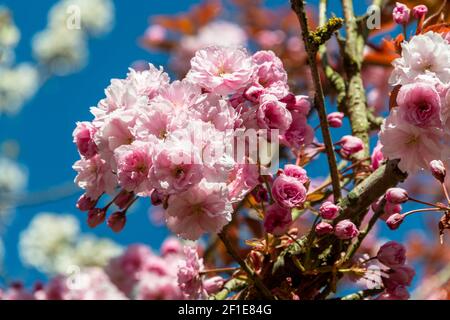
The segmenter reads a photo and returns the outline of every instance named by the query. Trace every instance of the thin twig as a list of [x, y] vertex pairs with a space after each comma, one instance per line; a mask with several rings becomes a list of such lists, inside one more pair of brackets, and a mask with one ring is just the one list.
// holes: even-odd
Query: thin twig
[[333, 193], [335, 201], [341, 198], [340, 182], [335, 153], [334, 152], [333, 144], [327, 120], [327, 113], [325, 105], [324, 93], [316, 60], [317, 51], [317, 47], [312, 44], [310, 31], [308, 26], [308, 22], [304, 5], [303, 0], [291, 0], [291, 5], [299, 20], [302, 31], [302, 36], [305, 49], [308, 55], [308, 62], [310, 67], [315, 89], [315, 101], [320, 121], [322, 134], [327, 153], [328, 163], [332, 180], [333, 189]]

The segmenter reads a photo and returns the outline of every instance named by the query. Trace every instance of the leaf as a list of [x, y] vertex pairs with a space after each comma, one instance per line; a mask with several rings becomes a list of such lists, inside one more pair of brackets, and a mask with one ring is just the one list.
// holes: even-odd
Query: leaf
[[291, 256], [300, 254], [303, 250], [305, 241], [306, 238], [302, 238], [292, 243], [282, 251], [281, 251], [273, 265], [272, 272], [272, 274], [275, 274], [277, 270], [285, 266], [285, 257], [287, 256]]
[[308, 194], [307, 197], [306, 201], [312, 202], [316, 202], [322, 200], [326, 195], [326, 193], [321, 191], [317, 192], [315, 192], [311, 194]]

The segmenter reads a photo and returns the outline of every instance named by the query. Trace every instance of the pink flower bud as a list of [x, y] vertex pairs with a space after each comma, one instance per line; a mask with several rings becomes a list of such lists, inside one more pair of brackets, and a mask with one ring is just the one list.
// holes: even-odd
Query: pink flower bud
[[333, 112], [329, 114], [328, 113], [327, 120], [328, 122], [330, 127], [334, 128], [338, 128], [342, 126], [342, 121], [344, 117], [344, 114], [341, 112]]
[[387, 277], [383, 277], [383, 283], [385, 287], [388, 291], [394, 291], [396, 287], [401, 286], [407, 286], [411, 285], [412, 280], [415, 275], [415, 270], [410, 267], [406, 265], [402, 265], [393, 268], [388, 271]]
[[77, 126], [73, 133], [73, 140], [77, 147], [80, 154], [81, 155], [87, 158], [90, 158], [97, 154], [98, 148], [94, 141], [95, 129], [91, 122], [77, 122]]
[[398, 24], [406, 24], [409, 22], [410, 14], [410, 10], [405, 4], [397, 2], [395, 7], [393, 10], [393, 14], [392, 12], [394, 22]]
[[124, 209], [130, 202], [133, 198], [135, 194], [124, 189], [120, 191], [114, 202], [120, 209]]
[[341, 146], [342, 149], [340, 151], [341, 155], [345, 158], [347, 158], [356, 153], [364, 149], [364, 144], [361, 139], [354, 136], [348, 135], [342, 137], [340, 141], [335, 144]]
[[340, 207], [329, 201], [327, 201], [323, 203], [319, 209], [320, 215], [323, 219], [329, 220], [333, 220], [334, 219], [338, 216], [340, 209]]
[[396, 286], [393, 290], [390, 290], [387, 292], [395, 298], [395, 300], [408, 300], [410, 296], [409, 291], [408, 293], [407, 287], [403, 285], [398, 285], [400, 286]]
[[94, 208], [97, 202], [97, 200], [94, 200], [88, 197], [87, 194], [82, 194], [84, 195], [81, 195], [77, 202], [76, 207], [81, 211], [88, 211]]
[[157, 190], [153, 190], [150, 197], [152, 205], [154, 206], [158, 206], [158, 205], [162, 204], [163, 200], [163, 195], [158, 192]]
[[254, 84], [249, 87], [249, 88], [245, 90], [244, 95], [245, 99], [246, 99], [252, 102], [257, 103], [264, 92], [264, 87], [258, 84]]
[[402, 209], [402, 205], [400, 204], [393, 203], [389, 202], [386, 202], [384, 209], [385, 214], [389, 215], [389, 216], [393, 214], [400, 213], [401, 213]]
[[333, 231], [333, 226], [330, 224], [326, 222], [321, 222], [316, 225], [315, 230], [316, 234], [320, 236], [332, 233]]
[[420, 19], [424, 17], [425, 17], [428, 12], [428, 9], [426, 5], [416, 5], [412, 10], [412, 14], [416, 19]]
[[203, 286], [206, 291], [208, 294], [212, 294], [218, 291], [222, 288], [224, 284], [224, 280], [222, 277], [218, 276], [214, 276], [214, 277], [207, 279], [204, 281]]
[[307, 96], [301, 95], [297, 95], [296, 97], [296, 101], [295, 105], [292, 108], [288, 107], [290, 111], [294, 111], [298, 112], [303, 115], [306, 116], [308, 115], [311, 109], [311, 101], [309, 97]]
[[113, 231], [117, 233], [121, 231], [124, 227], [126, 222], [126, 213], [121, 211], [120, 211], [113, 213], [108, 219], [107, 224]]
[[106, 215], [106, 210], [103, 208], [94, 208], [88, 211], [88, 218], [87, 223], [89, 226], [89, 227], [93, 228], [104, 222]]
[[394, 213], [396, 214], [391, 215], [386, 221], [387, 226], [392, 230], [395, 230], [399, 228], [399, 227], [402, 223], [404, 219], [404, 216], [398, 213]]
[[335, 228], [335, 235], [340, 239], [344, 240], [351, 239], [359, 235], [359, 231], [354, 223], [352, 222], [348, 219], [338, 222]]
[[406, 258], [406, 251], [403, 245], [398, 243], [394, 241], [390, 241], [381, 246], [377, 254], [377, 258], [380, 262], [388, 267], [395, 267], [400, 265], [404, 265]]
[[292, 221], [292, 217], [290, 209], [284, 208], [279, 206], [276, 202], [267, 208], [266, 213], [264, 220], [264, 227], [266, 231], [275, 235], [281, 235], [286, 232], [288, 228]]
[[296, 178], [299, 181], [304, 184], [308, 182], [309, 180], [306, 170], [299, 166], [291, 164], [287, 164], [284, 168], [283, 173], [287, 176]]
[[383, 161], [384, 160], [384, 156], [381, 150], [383, 146], [378, 140], [378, 142], [372, 153], [371, 157], [371, 161], [372, 169], [374, 170], [378, 169], [380, 165]]
[[444, 182], [446, 175], [446, 169], [442, 161], [438, 160], [432, 160], [429, 165], [430, 165], [430, 169], [433, 176], [435, 178], [442, 183]]
[[282, 174], [276, 178], [272, 186], [272, 194], [277, 203], [286, 208], [292, 208], [302, 206], [306, 200], [306, 195], [307, 191], [304, 185], [300, 181], [293, 177]]
[[386, 201], [396, 204], [404, 203], [404, 202], [408, 201], [408, 195], [407, 191], [401, 188], [391, 188], [387, 190], [386, 195]]

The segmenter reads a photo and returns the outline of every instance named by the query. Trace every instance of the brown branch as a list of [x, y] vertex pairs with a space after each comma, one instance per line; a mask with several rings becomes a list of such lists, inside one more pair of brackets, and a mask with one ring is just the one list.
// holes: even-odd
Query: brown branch
[[310, 32], [303, 0], [291, 0], [292, 9], [296, 14], [300, 23], [303, 41], [308, 57], [308, 62], [310, 67], [315, 89], [315, 104], [317, 108], [320, 121], [321, 129], [327, 155], [329, 168], [332, 181], [334, 198], [336, 201], [341, 198], [340, 184], [340, 180], [331, 136], [327, 119], [327, 111], [326, 111], [324, 94], [316, 59], [318, 49], [336, 30], [340, 28], [343, 20], [335, 18], [331, 19], [327, 25], [319, 27], [318, 31]]
[[260, 278], [250, 267], [237, 253], [228, 238], [226, 234], [226, 230], [224, 230], [218, 234], [218, 236], [226, 247], [227, 251], [234, 260], [240, 265], [244, 272], [245, 272], [256, 287], [261, 293], [265, 299], [274, 300], [275, 298], [270, 291], [265, 285]]

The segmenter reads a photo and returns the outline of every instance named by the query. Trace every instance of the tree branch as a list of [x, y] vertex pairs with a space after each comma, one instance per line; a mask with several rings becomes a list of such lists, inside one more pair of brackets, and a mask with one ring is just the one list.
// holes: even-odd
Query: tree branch
[[324, 93], [316, 60], [317, 51], [322, 44], [332, 36], [332, 34], [342, 26], [342, 19], [333, 18], [324, 26], [319, 27], [317, 31], [313, 32], [310, 32], [303, 0], [291, 0], [292, 9], [296, 14], [300, 23], [304, 45], [308, 56], [308, 61], [311, 71], [315, 89], [315, 104], [317, 108], [320, 121], [321, 129], [327, 155], [329, 168], [332, 181], [334, 199], [337, 201], [341, 196], [339, 177], [333, 145], [327, 119], [327, 113], [325, 105]]
[[[354, 13], [352, 0], [341, 0], [345, 18], [346, 34], [344, 56], [344, 66], [347, 77], [347, 83], [346, 112], [349, 118], [353, 135], [361, 139], [364, 143], [365, 149], [354, 155], [354, 160], [357, 161], [368, 157], [370, 153], [369, 146], [369, 133], [370, 125], [367, 116], [367, 105], [364, 86], [361, 75], [361, 68], [363, 60], [363, 52], [366, 38], [358, 29], [357, 21]], [[360, 182], [361, 178], [355, 181]]]
[[234, 260], [240, 265], [243, 270], [248, 276], [256, 287], [261, 293], [264, 297], [266, 299], [270, 300], [274, 300], [275, 298], [270, 291], [265, 285], [260, 278], [248, 265], [237, 253], [226, 235], [225, 229], [218, 234], [218, 236], [226, 247], [227, 251]]

